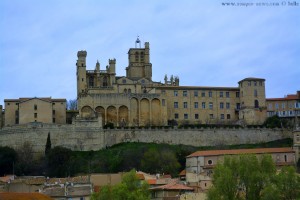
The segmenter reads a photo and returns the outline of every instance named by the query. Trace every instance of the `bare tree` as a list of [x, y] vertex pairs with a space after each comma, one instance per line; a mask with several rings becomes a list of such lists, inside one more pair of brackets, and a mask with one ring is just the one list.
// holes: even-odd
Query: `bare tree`
[[72, 100], [68, 100], [67, 103], [67, 110], [77, 110], [77, 99], [70, 99]]

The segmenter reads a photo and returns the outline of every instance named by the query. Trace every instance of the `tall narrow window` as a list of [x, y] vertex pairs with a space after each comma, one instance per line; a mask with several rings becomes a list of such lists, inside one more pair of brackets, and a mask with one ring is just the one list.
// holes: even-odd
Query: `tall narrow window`
[[226, 105], [226, 109], [230, 109], [230, 103], [227, 102]]
[[34, 113], [34, 118], [37, 118], [37, 113]]
[[89, 87], [94, 87], [94, 78], [95, 77], [91, 76], [89, 78]]
[[206, 105], [205, 106], [205, 102], [202, 102], [202, 109], [205, 109]]
[[254, 97], [257, 97], [258, 95], [256, 88], [254, 91]]
[[205, 91], [202, 91], [201, 93], [201, 97], [205, 97]]
[[197, 97], [198, 97], [198, 91], [194, 91], [194, 96]]
[[103, 78], [103, 86], [106, 87], [108, 86], [108, 81], [106, 76], [104, 77]]
[[226, 98], [229, 98], [230, 97], [230, 93], [228, 92], [226, 92]]
[[224, 107], [224, 103], [222, 102], [220, 102], [220, 109], [223, 109]]
[[194, 102], [194, 108], [198, 108], [198, 102]]
[[178, 108], [178, 102], [174, 102], [174, 108]]
[[211, 102], [209, 102], [209, 109], [213, 109], [213, 103]]
[[188, 108], [188, 106], [187, 102], [184, 102], [183, 106], [184, 108]]
[[223, 91], [220, 91], [219, 95], [220, 93], [220, 95], [218, 96], [223, 97]]
[[174, 92], [174, 96], [178, 96], [178, 91], [176, 89]]
[[255, 108], [259, 108], [259, 104], [258, 100], [255, 100], [254, 102], [254, 106]]
[[135, 61], [138, 62], [139, 58], [139, 53], [137, 52], [135, 52]]
[[141, 52], [140, 59], [141, 57], [141, 62], [145, 61], [144, 60], [144, 52]]
[[35, 104], [34, 106], [34, 110], [37, 110], [37, 105]]
[[240, 96], [240, 92], [236, 92], [236, 97], [239, 98]]
[[186, 97], [187, 95], [187, 91], [183, 91], [183, 96]]
[[209, 97], [212, 97], [212, 91], [209, 91]]

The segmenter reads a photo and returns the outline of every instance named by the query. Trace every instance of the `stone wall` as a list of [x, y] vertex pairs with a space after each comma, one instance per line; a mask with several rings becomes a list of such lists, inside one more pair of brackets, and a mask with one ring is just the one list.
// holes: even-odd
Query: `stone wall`
[[180, 144], [196, 146], [226, 145], [265, 142], [286, 138], [291, 138], [293, 134], [292, 131], [273, 129], [221, 129], [175, 129], [171, 128], [165, 129], [103, 129], [92, 125], [86, 124], [86, 126], [78, 126], [78, 124], [64, 125], [51, 124], [33, 123], [28, 124], [1, 128], [0, 133], [0, 146], [9, 146], [17, 149], [26, 141], [30, 142], [33, 146], [34, 151], [37, 153], [43, 153], [45, 148], [48, 133], [50, 133], [52, 146], [63, 146], [71, 149], [81, 151], [96, 150], [124, 142], [153, 142], [157, 143]]

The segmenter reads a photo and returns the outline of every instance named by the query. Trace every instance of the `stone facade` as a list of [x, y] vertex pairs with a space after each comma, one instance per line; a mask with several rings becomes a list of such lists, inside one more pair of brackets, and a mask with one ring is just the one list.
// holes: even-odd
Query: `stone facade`
[[144, 48], [141, 48], [139, 39], [137, 39], [135, 48], [130, 48], [128, 52], [128, 67], [126, 67], [126, 76], [116, 76], [116, 59], [109, 59], [108, 64], [105, 69], [101, 69], [98, 60], [94, 70], [87, 70], [86, 61], [87, 51], [78, 51], [77, 55], [78, 59], [76, 64], [77, 70], [77, 89], [78, 107], [80, 116], [88, 118], [101, 115], [103, 120], [102, 124], [112, 123], [116, 126], [160, 126], [170, 124], [211, 124], [215, 123], [230, 124], [239, 122], [249, 124], [262, 124], [266, 117], [265, 92], [265, 79], [257, 78], [247, 78], [239, 81], [239, 87], [212, 87], [190, 86], [179, 86], [179, 77], [169, 77], [165, 76], [164, 83], [152, 81], [152, 65], [150, 61], [150, 47], [149, 42], [146, 42]]
[[61, 124], [66, 124], [66, 99], [62, 99], [40, 98], [35, 97], [33, 98], [6, 99], [4, 100], [5, 104], [5, 126], [9, 126], [17, 124], [26, 124], [32, 122], [54, 123]]
[[210, 146], [238, 144], [251, 144], [272, 141], [292, 137], [292, 131], [277, 129], [250, 129], [246, 128], [232, 129], [178, 129], [174, 128], [158, 129], [141, 129], [137, 128], [131, 129], [103, 129], [99, 127], [99, 122], [84, 123], [79, 121], [75, 121], [77, 122], [71, 125], [67, 124], [63, 125], [54, 124], [32, 123], [24, 125], [7, 126], [0, 130], [0, 146], [9, 146], [15, 149], [22, 146], [24, 142], [30, 142], [33, 146], [34, 153], [43, 153], [44, 151], [48, 133], [50, 133], [52, 147], [61, 146], [68, 148], [72, 150], [81, 151], [97, 150], [120, 143], [127, 142], [136, 142], [178, 144], [197, 146]]

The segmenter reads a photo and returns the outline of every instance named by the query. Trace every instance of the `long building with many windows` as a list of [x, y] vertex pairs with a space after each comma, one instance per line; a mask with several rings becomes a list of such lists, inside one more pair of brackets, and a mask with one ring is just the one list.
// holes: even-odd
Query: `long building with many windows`
[[100, 64], [97, 60], [94, 70], [87, 70], [86, 61], [87, 51], [78, 51], [77, 55], [78, 59], [76, 64], [77, 70], [77, 90], [78, 106], [80, 117], [89, 118], [100, 116], [102, 117], [102, 124], [112, 123], [116, 126], [160, 126], [170, 124], [213, 124], [217, 123], [226, 124], [242, 123], [247, 124], [260, 124], [264, 122], [266, 118], [265, 78], [246, 78], [238, 82], [238, 87], [213, 87], [191, 86], [179, 86], [179, 77], [169, 77], [165, 76], [164, 83], [152, 81], [152, 65], [150, 61], [150, 51], [149, 42], [146, 42], [144, 48], [141, 48], [139, 39], [136, 40], [135, 48], [130, 48], [128, 52], [128, 65], [126, 68], [126, 76], [116, 76], [116, 59], [109, 59], [108, 65], [103, 70], [100, 66]]
[[270, 117], [276, 115], [283, 118], [291, 118], [300, 117], [300, 91], [296, 91], [298, 92], [295, 94], [289, 94], [282, 98], [268, 98], [266, 99], [267, 105], [267, 116]]

